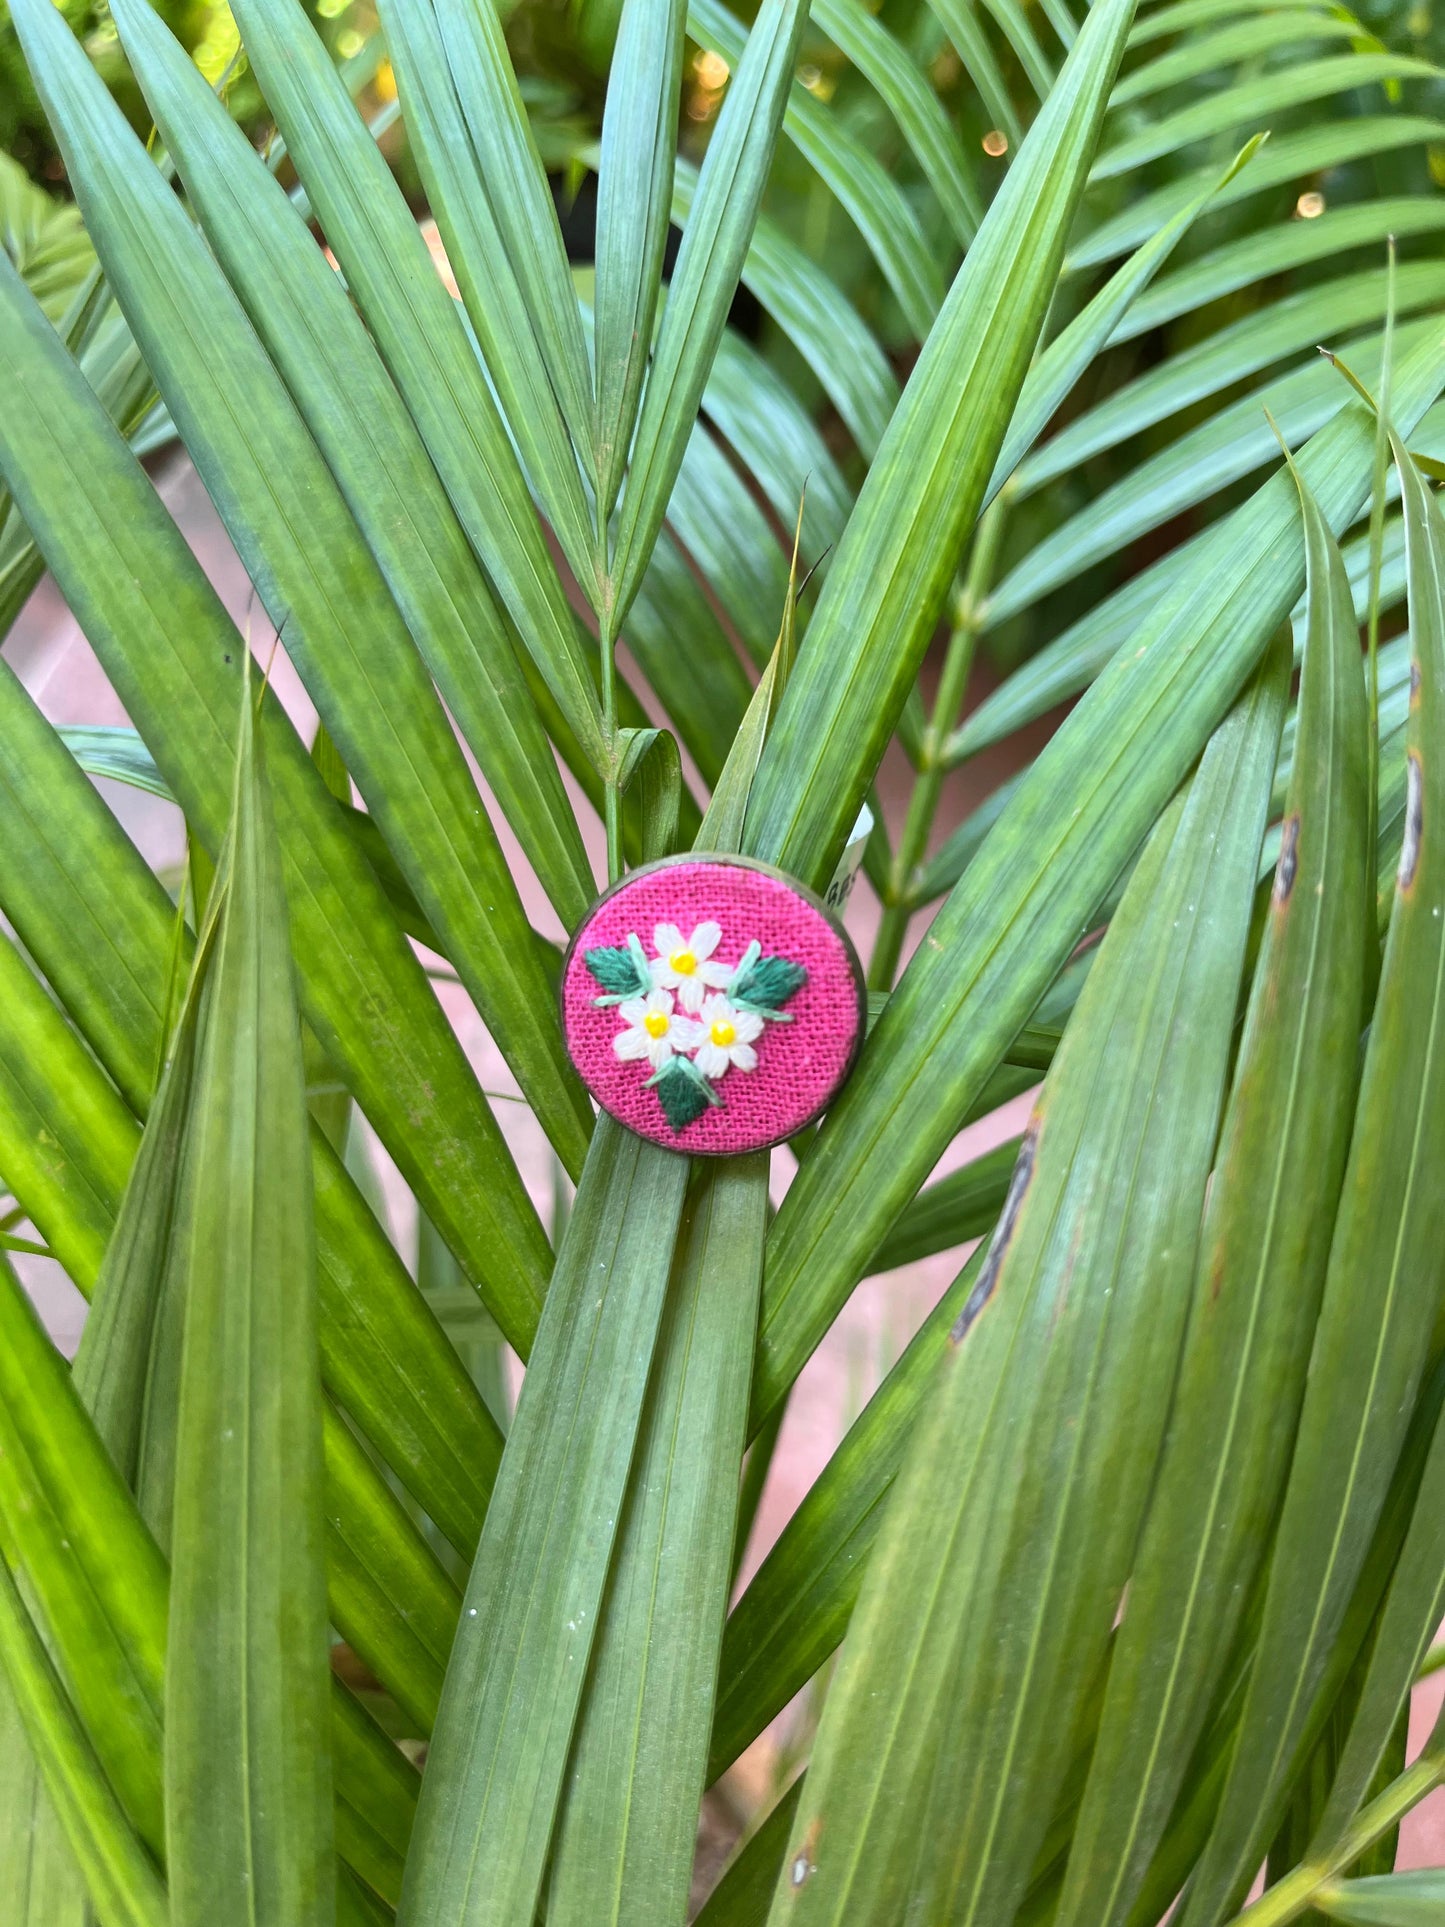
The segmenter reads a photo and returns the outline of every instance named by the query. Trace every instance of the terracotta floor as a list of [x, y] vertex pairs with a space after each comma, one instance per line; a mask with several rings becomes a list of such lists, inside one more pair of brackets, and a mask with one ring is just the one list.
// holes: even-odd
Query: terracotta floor
[[[842, 1433], [953, 1276], [960, 1254], [948, 1254], [863, 1283], [805, 1370], [793, 1394], [748, 1554], [746, 1572], [753, 1570], [831, 1454]], [[78, 627], [48, 580], [36, 592], [6, 643], [6, 657], [55, 723], [124, 723], [123, 711]], [[272, 631], [250, 595], [248, 582], [192, 469], [175, 459], [159, 475], [160, 490], [240, 625], [249, 623], [253, 647], [264, 660], [270, 653]], [[731, 1794], [743, 1810], [768, 1796], [806, 1735], [812, 1712], [805, 1694], [753, 1747], [731, 1776]], [[159, 866], [179, 863], [183, 847], [179, 812], [165, 803], [111, 783], [101, 783], [102, 791], [150, 862]], [[25, 1279], [64, 1350], [73, 1351], [83, 1320], [84, 1304], [51, 1263], [27, 1260]], [[553, 1179], [546, 1142], [521, 1105], [500, 1101], [496, 1109], [525, 1180], [545, 1213]], [[442, 985], [439, 993], [488, 1090], [503, 1091], [516, 1087], [463, 991]], [[1400, 1865], [1415, 1866], [1445, 1861], [1444, 1791], [1410, 1817], [1403, 1832]], [[950, 779], [940, 813], [941, 833], [1007, 772], [1006, 758], [998, 755]], [[950, 1168], [1020, 1128], [1029, 1103], [1025, 1097], [963, 1135], [941, 1168]], [[316, 714], [290, 667], [278, 657], [272, 677], [289, 711], [309, 740]], [[414, 1235], [414, 1217], [404, 1185], [380, 1157], [394, 1227], [404, 1250]], [[1445, 1694], [1445, 1675], [1417, 1691], [1411, 1744], [1418, 1748]], [[554, 916], [513, 845], [511, 849], [534, 922], [557, 935]], [[848, 915], [865, 955], [877, 912], [871, 894], [860, 884]], [[890, 760], [880, 777], [885, 809], [895, 822], [906, 797], [906, 772]], [[775, 1190], [785, 1189], [790, 1159], [776, 1155]], [[590, 825], [595, 857], [601, 857], [596, 821]]]

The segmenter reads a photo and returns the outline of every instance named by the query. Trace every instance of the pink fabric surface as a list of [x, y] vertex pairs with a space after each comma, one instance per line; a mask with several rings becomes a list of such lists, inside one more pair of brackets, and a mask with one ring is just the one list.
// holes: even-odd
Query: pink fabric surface
[[[852, 947], [829, 918], [793, 885], [765, 871], [731, 861], [685, 859], [636, 872], [598, 906], [578, 931], [568, 957], [561, 990], [568, 1049], [585, 1083], [599, 1104], [630, 1129], [671, 1148], [697, 1155], [737, 1154], [776, 1143], [796, 1131], [827, 1103], [848, 1073], [866, 1010]], [[715, 1083], [721, 1104], [674, 1133], [648, 1080], [651, 1064], [618, 1059], [613, 1043], [626, 1026], [615, 1004], [598, 1008], [593, 999], [603, 993], [584, 961], [588, 949], [622, 947], [634, 933], [649, 960], [656, 955], [653, 930], [660, 924], [677, 925], [685, 937], [706, 922], [716, 922], [723, 932], [711, 962], [733, 966], [755, 940], [766, 956], [781, 956], [806, 968], [807, 980], [786, 1002], [787, 1022], [768, 1022], [756, 1042], [757, 1068], [730, 1067]]]

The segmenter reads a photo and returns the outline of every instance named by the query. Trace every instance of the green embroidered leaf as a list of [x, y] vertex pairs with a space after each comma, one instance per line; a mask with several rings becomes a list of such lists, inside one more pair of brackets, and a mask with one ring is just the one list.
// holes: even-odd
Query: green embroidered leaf
[[651, 987], [651, 979], [638, 953], [628, 946], [590, 948], [583, 955], [588, 969], [610, 999], [618, 999], [647, 994]]
[[648, 1087], [655, 1089], [668, 1122], [676, 1134], [703, 1115], [709, 1105], [720, 1105], [721, 1101], [706, 1078], [690, 1059], [674, 1056], [648, 1081]]
[[775, 1014], [801, 987], [808, 977], [805, 967], [782, 957], [763, 956], [739, 971], [730, 988], [730, 997], [737, 1006], [767, 1014]]

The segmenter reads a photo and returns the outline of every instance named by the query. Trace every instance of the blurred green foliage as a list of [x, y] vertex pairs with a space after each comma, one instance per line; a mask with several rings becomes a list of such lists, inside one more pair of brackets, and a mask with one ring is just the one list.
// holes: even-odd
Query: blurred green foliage
[[[265, 105], [239, 51], [239, 38], [227, 0], [154, 0], [155, 10], [213, 84], [222, 87], [234, 117], [254, 135], [262, 136], [270, 125]], [[0, 0], [0, 151], [13, 157], [35, 181], [55, 185], [63, 183], [64, 171], [19, 48], [6, 0]], [[84, 44], [96, 68], [138, 132], [148, 136], [151, 124], [140, 90], [124, 58], [106, 0], [61, 0], [60, 10]], [[339, 59], [353, 58], [377, 29], [371, 0], [302, 0], [305, 8]]]

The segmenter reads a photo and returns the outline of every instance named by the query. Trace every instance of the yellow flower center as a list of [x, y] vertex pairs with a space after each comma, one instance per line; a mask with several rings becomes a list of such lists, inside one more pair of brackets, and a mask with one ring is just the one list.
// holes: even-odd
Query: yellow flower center
[[647, 1012], [643, 1021], [645, 1030], [653, 1039], [660, 1039], [667, 1034], [670, 1024], [668, 1013], [658, 1010]]
[[737, 1034], [734, 1024], [725, 1018], [713, 1022], [710, 1028], [711, 1041], [716, 1047], [727, 1048], [735, 1043]]
[[668, 959], [670, 968], [679, 975], [692, 976], [698, 968], [698, 960], [690, 950], [684, 948], [672, 953]]

